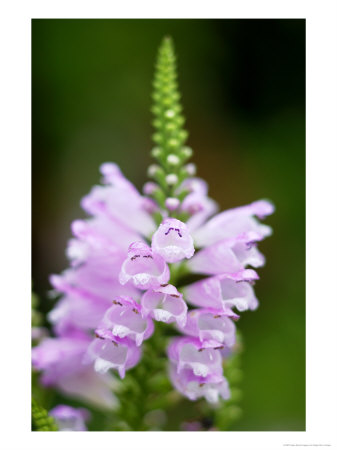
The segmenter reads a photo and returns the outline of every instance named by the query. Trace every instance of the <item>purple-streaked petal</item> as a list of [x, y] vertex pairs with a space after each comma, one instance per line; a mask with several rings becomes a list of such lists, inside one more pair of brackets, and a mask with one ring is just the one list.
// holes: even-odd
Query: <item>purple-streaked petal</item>
[[227, 380], [223, 375], [213, 374], [206, 377], [200, 377], [195, 375], [191, 369], [184, 369], [178, 373], [177, 368], [175, 364], [170, 364], [170, 377], [174, 386], [179, 392], [190, 400], [194, 401], [203, 397], [210, 403], [217, 403], [220, 397], [225, 400], [230, 399], [230, 392]]
[[98, 332], [96, 338], [91, 343], [83, 359], [83, 364], [87, 364], [94, 362], [95, 371], [104, 375], [109, 369], [113, 369], [117, 370], [121, 378], [125, 378], [125, 371], [135, 366], [138, 362], [141, 355], [141, 351], [139, 347], [137, 347], [133, 341], [126, 339], [121, 340], [114, 337], [111, 332], [111, 337], [109, 340], [107, 334], [104, 335]]
[[131, 298], [118, 296], [113, 301], [113, 305], [106, 311], [99, 328], [104, 328], [111, 330], [113, 337], [123, 338], [128, 337], [136, 342], [136, 346], [140, 346], [144, 340], [149, 338], [153, 334], [154, 326], [150, 317], [144, 318], [141, 314], [141, 306]]
[[122, 265], [119, 277], [119, 280], [122, 285], [126, 284], [130, 280], [133, 282], [134, 286], [140, 289], [146, 290], [147, 289], [154, 289], [168, 282], [170, 275], [169, 269], [162, 256], [154, 252], [145, 244], [141, 242], [135, 242], [130, 245], [127, 258]]
[[185, 258], [190, 258], [193, 256], [194, 252], [193, 240], [187, 228], [185, 223], [173, 218], [166, 218], [160, 225], [159, 227], [152, 237], [152, 250], [162, 256], [166, 262], [172, 263], [177, 262]]
[[183, 288], [184, 298], [190, 303], [197, 306], [222, 310], [227, 312], [234, 307], [241, 311], [249, 309], [253, 310], [257, 308], [258, 302], [251, 284], [254, 280], [258, 278], [256, 272], [250, 269], [247, 269], [242, 272], [237, 274], [227, 274], [208, 278], [189, 285]]
[[235, 343], [236, 339], [235, 334], [236, 329], [234, 324], [227, 314], [221, 311], [210, 309], [196, 309], [188, 312], [186, 327], [179, 327], [179, 330], [183, 333], [198, 338], [203, 344], [203, 346], [217, 349], [221, 349], [223, 347], [232, 347]]
[[177, 372], [179, 373], [184, 369], [191, 369], [196, 376], [206, 377], [212, 374], [222, 374], [222, 358], [220, 352], [212, 348], [206, 348], [200, 340], [192, 337], [182, 337], [180, 338], [174, 338], [171, 342], [168, 348], [168, 355], [171, 361], [177, 365]]
[[144, 317], [150, 316], [156, 320], [167, 323], [177, 322], [180, 326], [184, 326], [186, 322], [187, 306], [182, 297], [175, 287], [171, 285], [162, 286], [155, 290], [149, 290], [142, 295], [141, 304], [141, 310]]

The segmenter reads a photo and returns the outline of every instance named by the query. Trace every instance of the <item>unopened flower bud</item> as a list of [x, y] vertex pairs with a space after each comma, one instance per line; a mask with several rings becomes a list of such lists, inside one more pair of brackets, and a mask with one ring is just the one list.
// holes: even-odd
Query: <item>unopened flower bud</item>
[[168, 118], [173, 118], [175, 115], [175, 111], [171, 109], [170, 109], [165, 112], [165, 116]]
[[190, 163], [185, 166], [185, 169], [189, 176], [194, 176], [196, 173], [196, 165], [194, 163]]
[[178, 178], [176, 174], [170, 174], [166, 176], [166, 180], [167, 184], [173, 186], [171, 185], [175, 185], [178, 181]]
[[152, 182], [146, 182], [143, 187], [143, 191], [145, 195], [151, 195], [158, 189], [158, 185], [156, 183]]
[[167, 162], [172, 165], [178, 165], [180, 162], [180, 160], [178, 156], [174, 154], [169, 154], [167, 157]]
[[171, 138], [173, 139], [169, 139], [168, 144], [169, 147], [174, 148], [175, 148], [179, 146], [179, 141], [177, 139]]
[[165, 204], [168, 210], [171, 211], [176, 210], [179, 206], [180, 202], [179, 199], [172, 197], [170, 197], [166, 199]]
[[156, 158], [157, 158], [161, 155], [161, 151], [160, 147], [154, 147], [151, 152], [152, 156]]
[[184, 146], [182, 149], [182, 156], [187, 159], [191, 157], [193, 152], [193, 151], [190, 147]]
[[154, 177], [157, 172], [159, 168], [159, 166], [155, 164], [153, 164], [148, 167], [148, 171], [147, 172], [149, 177]]

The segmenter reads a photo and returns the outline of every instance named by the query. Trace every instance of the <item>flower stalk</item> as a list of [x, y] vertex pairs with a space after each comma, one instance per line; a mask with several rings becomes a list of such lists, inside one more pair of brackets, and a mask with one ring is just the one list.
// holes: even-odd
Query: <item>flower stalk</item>
[[180, 185], [188, 175], [189, 167], [184, 164], [192, 155], [192, 149], [184, 145], [189, 134], [184, 128], [185, 119], [182, 113], [182, 106], [180, 102], [180, 94], [178, 88], [176, 62], [172, 39], [166, 36], [159, 48], [153, 85], [154, 90], [152, 96], [153, 101], [152, 112], [154, 116], [153, 124], [155, 131], [152, 137], [155, 145], [151, 153], [158, 163], [149, 167], [148, 175], [156, 181], [157, 185], [153, 187], [151, 195], [158, 203], [161, 208], [169, 212], [177, 208], [188, 192], [187, 191], [176, 193]]

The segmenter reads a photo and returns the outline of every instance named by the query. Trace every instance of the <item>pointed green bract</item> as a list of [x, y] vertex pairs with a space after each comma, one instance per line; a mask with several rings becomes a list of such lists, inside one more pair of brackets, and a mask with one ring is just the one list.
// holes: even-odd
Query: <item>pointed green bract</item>
[[184, 166], [188, 158], [192, 157], [192, 150], [185, 145], [188, 134], [184, 127], [185, 118], [182, 114], [182, 109], [177, 81], [176, 59], [171, 38], [165, 36], [159, 49], [155, 69], [152, 113], [154, 116], [153, 125], [156, 131], [153, 135], [153, 139], [155, 146], [152, 151], [152, 156], [157, 160], [158, 164], [150, 166], [149, 171], [149, 176], [153, 178], [157, 183], [159, 187], [153, 196], [162, 208], [164, 206], [165, 199], [174, 195], [181, 182], [186, 178], [188, 174]]

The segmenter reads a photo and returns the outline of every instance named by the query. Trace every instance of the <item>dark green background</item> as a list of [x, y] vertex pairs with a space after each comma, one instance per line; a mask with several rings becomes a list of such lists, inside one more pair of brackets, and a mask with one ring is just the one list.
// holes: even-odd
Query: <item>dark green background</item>
[[260, 198], [271, 198], [276, 206], [276, 212], [267, 222], [274, 227], [274, 235], [261, 244], [261, 248], [267, 257], [267, 265], [259, 271], [261, 278], [255, 288], [261, 304], [257, 312], [244, 312], [238, 324], [244, 338], [242, 418], [233, 426], [233, 430], [305, 430], [305, 20], [187, 20], [32, 20], [32, 58], [33, 238], [33, 277], [35, 289], [42, 299], [42, 308], [47, 311], [52, 306], [47, 298], [48, 274], [60, 272], [67, 265], [64, 250], [70, 234], [69, 225], [73, 219], [84, 216], [79, 207], [79, 200], [99, 179], [98, 166], [105, 161], [115, 161], [139, 189], [146, 179], [146, 169], [150, 163], [151, 135], [150, 94], [156, 50], [163, 36], [168, 34], [173, 37], [178, 55], [180, 88], [190, 136], [188, 143], [195, 151], [194, 161], [198, 167], [198, 174], [209, 182], [211, 196], [217, 200], [222, 209], [244, 204]]

